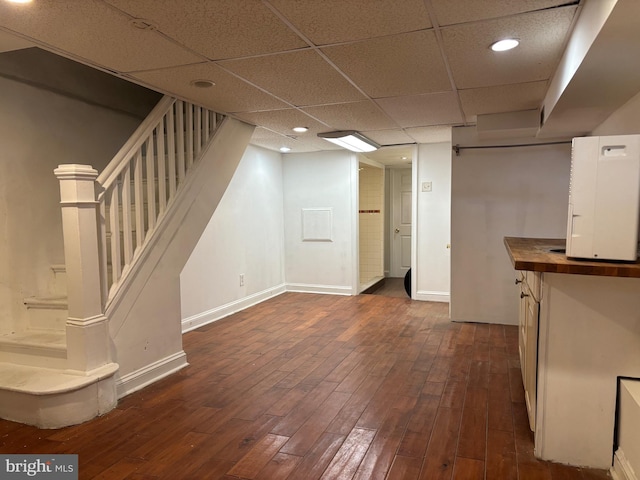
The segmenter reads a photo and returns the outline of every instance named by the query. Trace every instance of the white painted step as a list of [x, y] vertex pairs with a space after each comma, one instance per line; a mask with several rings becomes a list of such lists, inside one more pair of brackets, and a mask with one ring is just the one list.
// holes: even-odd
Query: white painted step
[[620, 382], [619, 396], [618, 401], [619, 406], [618, 417], [618, 448], [615, 453], [613, 466], [611, 470], [612, 477], [616, 480], [638, 480], [640, 473], [640, 380], [626, 379]]
[[107, 412], [116, 405], [115, 386], [113, 376], [119, 365], [112, 363], [105, 365], [85, 374], [74, 372], [0, 362], [0, 417], [6, 419], [36, 426], [40, 428], [57, 428], [80, 423]]
[[64, 331], [68, 315], [68, 300], [66, 295], [54, 295], [50, 296], [25, 298], [24, 303], [28, 311], [28, 325], [29, 329], [38, 330], [43, 330]]
[[13, 332], [8, 334], [0, 335], [0, 362], [33, 367], [43, 367], [55, 369], [65, 369], [67, 365], [67, 354], [66, 335], [65, 331], [41, 330], [27, 330], [23, 332]]

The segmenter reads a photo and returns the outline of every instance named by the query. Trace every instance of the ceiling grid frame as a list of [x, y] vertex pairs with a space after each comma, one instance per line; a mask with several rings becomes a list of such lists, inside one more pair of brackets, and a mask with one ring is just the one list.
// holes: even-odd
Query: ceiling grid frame
[[[254, 144], [276, 151], [280, 143], [289, 142], [293, 152], [307, 152], [325, 148], [315, 134], [346, 127], [350, 122], [370, 128], [365, 133], [384, 146], [447, 139], [447, 130], [456, 125], [473, 125], [478, 114], [500, 113], [525, 108], [540, 108], [545, 95], [540, 85], [548, 85], [585, 0], [484, 0], [481, 9], [476, 0], [406, 0], [399, 4], [391, 0], [327, 0], [327, 4], [295, 0], [165, 0], [83, 0], [83, 15], [74, 12], [66, 2], [32, 2], [27, 18], [14, 6], [0, 3], [0, 29], [47, 50], [148, 88], [205, 106], [259, 126]], [[552, 48], [545, 48], [544, 61], [549, 67], [540, 78], [521, 75], [516, 83], [497, 81], [487, 86], [466, 88], [461, 85], [455, 66], [464, 62], [462, 55], [472, 55], [484, 48], [484, 41], [478, 42], [473, 35], [490, 23], [495, 34], [517, 20], [524, 24], [542, 14], [547, 18], [568, 18], [553, 35]], [[305, 67], [303, 52], [314, 52], [328, 67], [317, 74], [298, 75], [308, 84], [296, 86], [293, 78], [284, 90], [272, 87], [279, 71], [270, 71], [272, 86], [264, 81], [257, 66], [292, 61], [288, 71]], [[430, 60], [435, 53], [443, 66], [431, 65], [446, 83], [426, 82], [421, 88], [418, 75], [429, 75], [430, 69], [411, 65], [411, 58], [418, 60], [426, 54]], [[414, 82], [389, 97], [374, 95], [360, 80], [379, 74], [387, 76], [376, 84], [382, 88]], [[344, 80], [344, 85], [327, 83], [336, 95], [303, 96], [303, 87], [312, 92], [312, 78], [320, 85], [334, 74]], [[465, 26], [470, 49], [451, 50], [447, 45], [447, 32]], [[220, 78], [215, 87], [197, 90], [190, 85], [196, 72]], [[356, 50], [370, 56], [359, 61], [364, 67], [355, 78], [347, 56]], [[133, 33], [131, 22], [142, 18], [155, 27], [145, 34]], [[307, 120], [312, 129], [304, 134], [294, 133], [289, 122]], [[117, 51], [118, 38], [136, 38], [135, 46]], [[551, 25], [540, 21], [530, 35], [544, 36]], [[153, 52], [155, 58], [150, 62], [137, 62], [144, 52]], [[196, 19], [197, 29], [185, 32], [189, 18]], [[257, 29], [248, 40], [241, 33], [256, 24]], [[115, 21], [112, 15], [100, 15], [106, 8], [123, 19]], [[339, 61], [334, 60], [332, 49], [343, 49]], [[241, 60], [247, 64], [239, 70], [231, 63]], [[411, 50], [393, 53], [392, 45]], [[221, 25], [220, 35], [207, 25]], [[384, 52], [388, 58], [375, 58], [375, 52]], [[349, 95], [347, 89], [352, 89], [361, 99]], [[155, 46], [170, 45], [167, 52]], [[103, 59], [118, 59], [112, 65]], [[271, 56], [278, 62], [263, 61]], [[500, 65], [508, 73], [510, 65]], [[217, 78], [205, 78], [215, 83]]]

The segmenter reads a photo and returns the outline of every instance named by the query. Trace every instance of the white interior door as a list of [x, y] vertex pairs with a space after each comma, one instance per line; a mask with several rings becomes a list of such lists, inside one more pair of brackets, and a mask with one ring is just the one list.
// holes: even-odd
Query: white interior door
[[412, 168], [403, 168], [401, 169], [392, 169], [391, 216], [391, 255], [390, 272], [392, 277], [404, 277], [407, 271], [411, 266], [411, 240], [412, 198]]

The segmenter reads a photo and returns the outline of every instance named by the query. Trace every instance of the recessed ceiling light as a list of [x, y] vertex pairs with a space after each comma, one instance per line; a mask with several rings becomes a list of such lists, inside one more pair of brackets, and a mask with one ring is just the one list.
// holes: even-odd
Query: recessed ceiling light
[[292, 148], [286, 147], [282, 146], [284, 147], [280, 147], [280, 151], [284, 153], [286, 153], [292, 150], [290, 149]]
[[503, 39], [492, 44], [490, 48], [494, 51], [504, 51], [512, 49], [519, 45], [519, 41], [516, 39]]
[[293, 131], [300, 133], [303, 133], [308, 131], [308, 127], [295, 127], [294, 126]]
[[198, 79], [200, 80], [195, 80], [191, 81], [191, 85], [200, 88], [209, 88], [213, 86], [215, 86], [215, 84], [213, 81], [205, 79]]

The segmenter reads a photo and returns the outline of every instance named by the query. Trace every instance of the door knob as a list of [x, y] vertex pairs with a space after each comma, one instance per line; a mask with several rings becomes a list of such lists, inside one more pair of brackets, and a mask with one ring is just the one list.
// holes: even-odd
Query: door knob
[[395, 233], [400, 233], [400, 229], [399, 228], [395, 228]]

